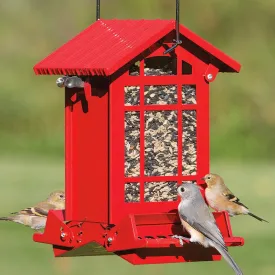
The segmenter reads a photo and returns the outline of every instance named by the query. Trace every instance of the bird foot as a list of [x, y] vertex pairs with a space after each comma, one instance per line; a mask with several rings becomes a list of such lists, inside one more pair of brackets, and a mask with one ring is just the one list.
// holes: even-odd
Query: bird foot
[[177, 235], [174, 235], [170, 238], [179, 239], [179, 241], [182, 247], [184, 244], [184, 242], [189, 242], [190, 240], [190, 238], [185, 237]]

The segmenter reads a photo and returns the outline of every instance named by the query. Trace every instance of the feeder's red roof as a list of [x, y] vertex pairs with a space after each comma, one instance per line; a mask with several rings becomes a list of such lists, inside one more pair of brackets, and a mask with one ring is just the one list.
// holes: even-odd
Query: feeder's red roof
[[[58, 75], [62, 74], [67, 75], [111, 75], [116, 71], [170, 32], [175, 29], [175, 20], [114, 20], [98, 20], [37, 64], [34, 67], [35, 74], [43, 75], [54, 74]], [[240, 68], [240, 64], [195, 34], [185, 27], [181, 25], [180, 32], [183, 36], [194, 43], [212, 56], [219, 60], [221, 65], [219, 69], [222, 72], [239, 72]]]

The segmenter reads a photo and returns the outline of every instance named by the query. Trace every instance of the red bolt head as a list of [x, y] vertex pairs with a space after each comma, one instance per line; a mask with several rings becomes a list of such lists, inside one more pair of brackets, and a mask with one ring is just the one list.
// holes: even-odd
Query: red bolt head
[[63, 232], [62, 231], [60, 235], [62, 240], [63, 240], [67, 237], [67, 233]]

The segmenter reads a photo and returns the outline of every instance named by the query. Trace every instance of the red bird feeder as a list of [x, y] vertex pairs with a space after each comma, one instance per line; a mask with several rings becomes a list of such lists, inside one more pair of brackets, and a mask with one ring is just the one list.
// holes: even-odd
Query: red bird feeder
[[[58, 86], [65, 87], [65, 176], [66, 207], [64, 211], [50, 211], [44, 233], [34, 233], [34, 241], [53, 245], [54, 255], [63, 257], [112, 254], [118, 255], [133, 264], [169, 263], [174, 262], [220, 260], [220, 255], [216, 250], [193, 244], [180, 245], [179, 240], [170, 237], [176, 234], [184, 236], [177, 212], [179, 201], [177, 194], [177, 186], [188, 180], [203, 184], [200, 179], [209, 172], [209, 83], [214, 81], [219, 72], [239, 72], [240, 64], [235, 61], [174, 20], [99, 20], [37, 64], [33, 69], [37, 75], [66, 75], [57, 81]], [[243, 239], [232, 235], [230, 220], [226, 213], [214, 213], [220, 229], [228, 246], [243, 246]], [[176, 44], [172, 41], [177, 36]]]

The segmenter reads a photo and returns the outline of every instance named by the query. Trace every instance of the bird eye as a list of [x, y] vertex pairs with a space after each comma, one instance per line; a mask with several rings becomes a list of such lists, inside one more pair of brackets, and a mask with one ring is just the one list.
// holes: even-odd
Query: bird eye
[[180, 189], [181, 192], [184, 192], [185, 190], [182, 186]]
[[212, 178], [209, 176], [206, 178], [209, 180]]
[[61, 193], [60, 198], [64, 198], [64, 194], [63, 196]]

